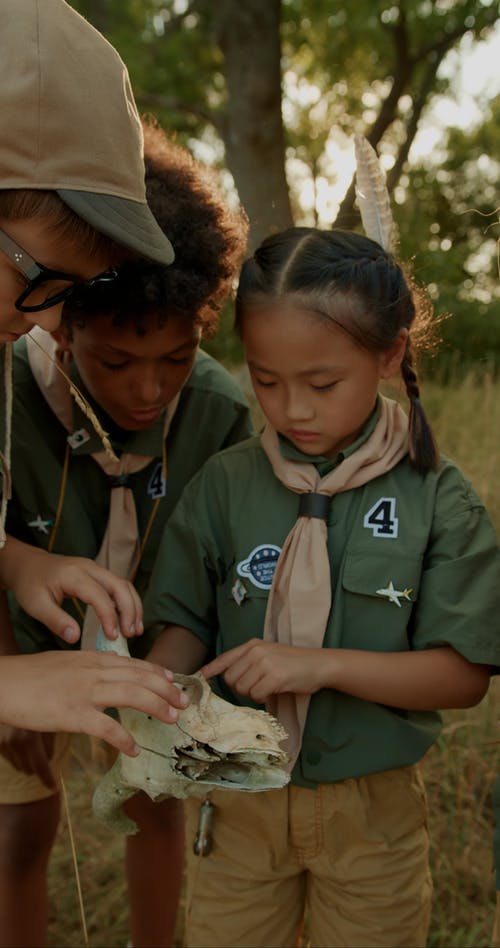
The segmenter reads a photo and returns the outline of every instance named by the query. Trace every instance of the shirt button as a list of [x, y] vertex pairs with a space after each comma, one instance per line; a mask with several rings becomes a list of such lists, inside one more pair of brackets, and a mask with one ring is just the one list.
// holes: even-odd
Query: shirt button
[[306, 758], [308, 763], [312, 765], [317, 765], [320, 761], [322, 756], [320, 752], [316, 750], [312, 750], [307, 753]]

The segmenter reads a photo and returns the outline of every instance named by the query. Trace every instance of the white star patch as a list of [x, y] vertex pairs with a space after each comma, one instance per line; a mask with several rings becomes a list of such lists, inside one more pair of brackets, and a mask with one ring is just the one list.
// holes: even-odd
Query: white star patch
[[49, 528], [53, 522], [50, 519], [46, 520], [42, 519], [41, 515], [38, 515], [35, 519], [28, 523], [28, 526], [33, 528], [39, 531], [44, 534], [49, 534]]
[[387, 587], [376, 591], [377, 595], [387, 597], [388, 601], [395, 603], [401, 609], [401, 604], [400, 599], [404, 598], [410, 602], [410, 595], [413, 591], [412, 588], [406, 588], [400, 591], [394, 588], [393, 582], [391, 580]]

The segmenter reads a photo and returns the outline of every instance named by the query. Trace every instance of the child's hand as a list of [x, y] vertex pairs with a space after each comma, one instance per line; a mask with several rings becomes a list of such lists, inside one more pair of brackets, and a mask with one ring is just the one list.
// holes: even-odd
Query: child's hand
[[64, 731], [86, 733], [103, 739], [130, 756], [136, 756], [139, 752], [132, 736], [115, 720], [104, 712], [107, 707], [129, 707], [151, 715], [168, 724], [174, 722], [178, 716], [178, 709], [183, 709], [188, 703], [187, 696], [173, 684], [171, 672], [144, 661], [121, 657], [113, 653], [81, 652], [51, 652], [0, 657], [0, 721], [16, 727], [46, 732]]
[[117, 637], [118, 623], [125, 637], [142, 634], [142, 603], [132, 583], [118, 577], [89, 559], [51, 554], [9, 537], [0, 559], [0, 574], [5, 586], [12, 590], [22, 608], [69, 644], [78, 641], [80, 634], [78, 623], [59, 606], [64, 598], [76, 597], [94, 608], [107, 638], [113, 639]]
[[222, 674], [227, 685], [238, 694], [247, 697], [260, 704], [264, 703], [271, 695], [288, 692], [300, 694], [311, 694], [325, 686], [322, 677], [322, 660], [323, 650], [282, 645], [278, 643], [265, 642], [259, 639], [251, 639], [246, 643], [222, 654], [199, 670], [207, 679]]

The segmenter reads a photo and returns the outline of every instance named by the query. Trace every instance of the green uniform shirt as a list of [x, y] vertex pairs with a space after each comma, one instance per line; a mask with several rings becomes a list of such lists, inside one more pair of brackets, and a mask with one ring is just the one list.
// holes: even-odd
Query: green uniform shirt
[[[199, 351], [191, 374], [181, 393], [179, 404], [167, 437], [167, 478], [164, 484], [161, 471], [163, 416], [148, 429], [133, 434], [120, 444], [113, 440], [113, 447], [156, 458], [145, 469], [132, 476], [132, 487], [137, 511], [139, 534], [143, 535], [154, 501], [162, 497], [145, 547], [136, 581], [139, 591], [144, 591], [151, 572], [164, 527], [186, 484], [208, 458], [216, 452], [247, 437], [252, 431], [248, 407], [240, 390], [228, 372], [206, 353]], [[23, 339], [15, 345], [14, 376], [14, 409], [12, 425], [12, 466], [13, 498], [9, 504], [8, 532], [29, 543], [46, 549], [56, 514], [68, 434], [53, 414], [32, 375], [26, 355], [26, 345]], [[102, 449], [100, 440], [79, 408], [74, 406], [75, 447], [71, 451], [61, 519], [52, 552], [96, 558], [108, 520], [110, 489], [107, 477], [90, 455]], [[37, 651], [42, 648], [66, 647], [63, 643], [21, 610], [14, 601], [12, 605], [16, 636], [23, 651]], [[63, 606], [79, 620], [78, 612], [69, 600]], [[85, 390], [73, 365], [72, 373], [77, 385]], [[77, 437], [82, 428], [91, 436], [88, 440]]]
[[[452, 463], [444, 460], [439, 472], [420, 477], [405, 457], [393, 470], [357, 489], [334, 495], [327, 526], [333, 600], [323, 646], [391, 652], [450, 645], [472, 662], [500, 665], [500, 558], [495, 532], [485, 509], [467, 480]], [[145, 602], [146, 622], [156, 629], [169, 622], [189, 627], [216, 655], [262, 634], [267, 600], [276, 561], [285, 539], [298, 515], [299, 497], [277, 481], [257, 436], [212, 458], [188, 486], [165, 532]], [[399, 710], [326, 689], [312, 695], [300, 756], [293, 773], [293, 781], [306, 787], [412, 764], [420, 758], [440, 733], [439, 713]], [[334, 461], [314, 459], [322, 476], [367, 438], [376, 420], [373, 415], [359, 439]], [[234, 703], [252, 704], [230, 691], [221, 678], [217, 684], [221, 695]], [[282, 440], [282, 452], [291, 458], [311, 461]]]

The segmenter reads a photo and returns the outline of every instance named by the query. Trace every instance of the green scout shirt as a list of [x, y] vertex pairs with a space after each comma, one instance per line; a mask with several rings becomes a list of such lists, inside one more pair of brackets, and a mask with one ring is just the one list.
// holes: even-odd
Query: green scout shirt
[[[440, 471], [421, 477], [405, 458], [392, 470], [360, 488], [333, 496], [327, 527], [332, 587], [332, 605], [323, 645], [377, 651], [400, 651], [450, 645], [472, 662], [500, 665], [500, 557], [495, 532], [485, 509], [467, 480], [450, 461], [443, 461]], [[157, 628], [169, 622], [190, 628], [216, 655], [262, 634], [267, 600], [277, 557], [298, 513], [299, 497], [277, 481], [257, 436], [212, 458], [190, 483], [166, 529], [145, 602], [146, 622]], [[419, 712], [387, 707], [327, 689], [312, 695], [301, 753], [292, 776], [293, 783], [309, 786], [408, 765], [420, 759], [439, 734], [441, 718], [437, 711]], [[373, 415], [359, 439], [333, 461], [314, 459], [321, 476], [361, 444], [377, 420]], [[230, 691], [221, 677], [218, 692], [233, 703], [253, 704]], [[282, 439], [282, 453], [291, 458], [311, 461]]]
[[[161, 464], [164, 419], [160, 417], [149, 429], [134, 433], [120, 432], [127, 440], [120, 443], [112, 437], [114, 449], [153, 456], [155, 460], [143, 470], [132, 476], [132, 483], [140, 536], [144, 533], [154, 501], [162, 496], [135, 582], [142, 593], [149, 578], [165, 524], [180, 497], [183, 487], [212, 454], [247, 437], [252, 431], [248, 407], [238, 386], [226, 370], [207, 354], [199, 351], [191, 374], [182, 391], [178, 407], [167, 437], [167, 479], [163, 484]], [[68, 433], [55, 417], [33, 378], [27, 359], [25, 340], [15, 344], [14, 377], [14, 409], [12, 427], [12, 466], [13, 498], [9, 504], [8, 531], [18, 538], [42, 548], [47, 547], [56, 513]], [[108, 520], [110, 489], [106, 475], [90, 455], [102, 449], [100, 440], [79, 408], [74, 406], [74, 431], [84, 429], [90, 436], [89, 440], [80, 442], [71, 452], [61, 518], [52, 552], [96, 558]], [[66, 647], [63, 643], [20, 609], [14, 600], [12, 607], [16, 636], [23, 651], [37, 651], [42, 648]], [[76, 384], [87, 394], [74, 365], [72, 372]], [[81, 619], [72, 602], [66, 601], [63, 607]]]

